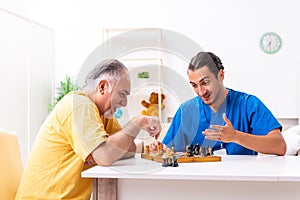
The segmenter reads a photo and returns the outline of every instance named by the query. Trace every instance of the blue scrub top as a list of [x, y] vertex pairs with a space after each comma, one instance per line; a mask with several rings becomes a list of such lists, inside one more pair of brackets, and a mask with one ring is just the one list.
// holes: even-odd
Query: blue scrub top
[[201, 132], [210, 127], [210, 125], [225, 125], [222, 114], [226, 113], [227, 118], [231, 121], [234, 129], [250, 134], [259, 135], [265, 135], [274, 129], [282, 129], [282, 127], [278, 121], [264, 104], [255, 96], [233, 90], [227, 88], [229, 92], [225, 100], [216, 113], [213, 112], [208, 105], [204, 104], [200, 97], [198, 96], [183, 103], [177, 111], [162, 143], [170, 147], [174, 144], [175, 151], [180, 152], [185, 152], [185, 148], [191, 144], [198, 144], [202, 146], [209, 146], [213, 148], [213, 151], [224, 147], [229, 155], [257, 155], [257, 152], [253, 151], [235, 143], [227, 143], [211, 140], [207, 140]]

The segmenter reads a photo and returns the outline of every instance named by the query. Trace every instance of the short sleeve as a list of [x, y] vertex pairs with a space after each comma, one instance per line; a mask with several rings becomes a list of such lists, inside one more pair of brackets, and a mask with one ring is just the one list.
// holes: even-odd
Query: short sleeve
[[69, 120], [69, 127], [71, 131], [69, 131], [69, 135], [70, 143], [74, 151], [84, 160], [86, 159], [88, 155], [102, 143], [107, 140], [108, 135], [104, 127], [104, 125], [99, 115], [99, 112], [96, 106], [91, 100], [81, 102], [73, 106], [72, 113]]
[[271, 131], [278, 128], [278, 129], [282, 130], [282, 127], [278, 121], [271, 112], [258, 98], [254, 96], [250, 96], [247, 103], [247, 112], [248, 119], [250, 122], [250, 128], [252, 129], [252, 133], [258, 135], [265, 135]]

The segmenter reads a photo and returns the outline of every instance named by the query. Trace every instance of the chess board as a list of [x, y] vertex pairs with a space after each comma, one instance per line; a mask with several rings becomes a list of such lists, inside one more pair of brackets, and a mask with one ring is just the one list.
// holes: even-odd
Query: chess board
[[[198, 162], [217, 162], [221, 161], [221, 157], [220, 156], [208, 155], [207, 156], [195, 155], [190, 157], [185, 155], [185, 153], [183, 152], [176, 152], [175, 155], [177, 159], [177, 162], [180, 163]], [[143, 153], [141, 154], [141, 158], [158, 162], [163, 163], [163, 158], [162, 156], [157, 154], [158, 153], [154, 153], [150, 152], [152, 153]]]

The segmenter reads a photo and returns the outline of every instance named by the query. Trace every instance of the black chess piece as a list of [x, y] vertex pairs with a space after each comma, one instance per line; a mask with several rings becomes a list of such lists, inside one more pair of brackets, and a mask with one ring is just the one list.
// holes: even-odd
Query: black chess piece
[[194, 155], [194, 151], [195, 149], [193, 144], [190, 144], [191, 149]]
[[201, 147], [200, 150], [201, 148], [200, 152], [201, 156], [207, 156], [208, 152], [208, 150], [207, 146], [205, 147]]
[[201, 154], [200, 153], [200, 145], [197, 143], [195, 146], [194, 154], [197, 155]]
[[202, 149], [202, 156], [206, 156], [207, 154], [207, 149], [208, 148], [204, 147]]
[[205, 155], [206, 156], [210, 155], [209, 154], [209, 146], [206, 146], [205, 150], [206, 148]]
[[179, 166], [177, 160], [176, 156], [173, 156], [173, 162], [172, 167], [178, 167]]
[[162, 167], [167, 167], [168, 165], [167, 160], [169, 160], [165, 157], [163, 157], [163, 160]]
[[190, 157], [194, 156], [194, 148], [192, 143], [188, 148], [188, 157]]
[[169, 162], [168, 161], [168, 166], [172, 166], [173, 164], [173, 160], [171, 156], [168, 160]]

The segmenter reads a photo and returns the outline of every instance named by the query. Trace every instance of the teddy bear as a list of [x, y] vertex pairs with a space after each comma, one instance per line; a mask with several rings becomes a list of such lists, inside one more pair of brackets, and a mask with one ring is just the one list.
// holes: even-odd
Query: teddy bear
[[[142, 115], [157, 116], [159, 115], [158, 107], [158, 103], [159, 99], [158, 93], [154, 92], [153, 91], [150, 95], [149, 100], [149, 102], [148, 102], [144, 100], [141, 101], [142, 106], [143, 106], [148, 109], [146, 109], [141, 111], [141, 113]], [[161, 96], [161, 109], [163, 109], [165, 108], [164, 101], [166, 97], [166, 95], [162, 93]]]

